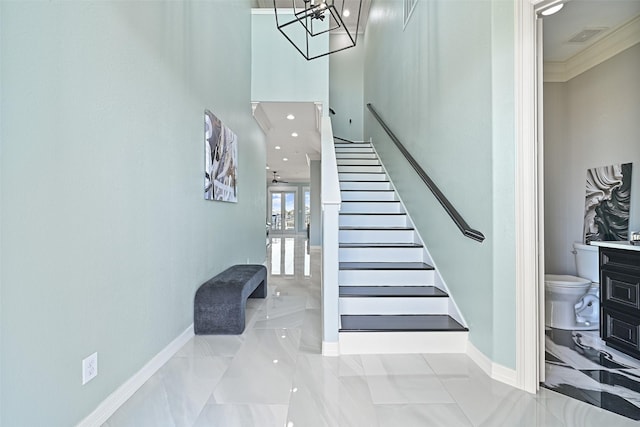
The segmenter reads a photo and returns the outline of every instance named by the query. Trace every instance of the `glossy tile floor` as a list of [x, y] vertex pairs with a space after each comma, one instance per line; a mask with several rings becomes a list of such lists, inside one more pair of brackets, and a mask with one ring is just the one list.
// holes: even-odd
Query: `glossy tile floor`
[[546, 377], [544, 387], [596, 406], [625, 416], [634, 420], [640, 420], [640, 361], [607, 346], [599, 337], [599, 331], [575, 331], [547, 328], [546, 333]]
[[490, 379], [464, 354], [418, 354], [321, 357], [319, 251], [308, 251], [303, 237], [272, 238], [269, 253], [269, 296], [266, 300], [249, 299], [247, 309], [247, 328], [241, 336], [195, 336], [104, 424], [110, 427], [133, 426], [313, 427], [458, 426], [637, 426], [637, 422], [545, 389], [531, 395]]

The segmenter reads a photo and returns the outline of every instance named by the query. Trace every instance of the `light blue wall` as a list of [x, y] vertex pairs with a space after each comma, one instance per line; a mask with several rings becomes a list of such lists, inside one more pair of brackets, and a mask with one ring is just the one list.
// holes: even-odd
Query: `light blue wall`
[[[264, 263], [265, 159], [264, 137], [251, 116], [250, 94], [251, 64], [251, 21], [249, 1], [222, 0], [218, 1], [130, 2], [113, 1], [25, 2], [1, 1], [0, 40], [1, 57], [0, 136], [2, 152], [0, 173], [1, 239], [1, 421], [2, 426], [70, 426], [76, 424], [192, 323], [194, 292], [200, 284], [233, 263]], [[239, 204], [203, 201], [203, 109], [214, 111], [239, 137]], [[99, 376], [82, 387], [81, 383], [81, 359], [96, 351], [99, 355]]]
[[[364, 56], [365, 52], [364, 37], [360, 34], [356, 46], [330, 55], [329, 91], [330, 97], [330, 107], [337, 113], [331, 116], [334, 135], [355, 141], [361, 141], [363, 137], [363, 118], [364, 106], [363, 101], [364, 79]], [[331, 47], [335, 48], [346, 45], [347, 34], [331, 36]]]
[[512, 1], [494, 0], [492, 4], [492, 161], [493, 187], [493, 237], [486, 243], [493, 244], [493, 316], [494, 339], [493, 346], [493, 361], [507, 367], [515, 368], [516, 328], [515, 245], [515, 165], [516, 155], [515, 148], [514, 43], [514, 5]]
[[[328, 57], [319, 58], [308, 62], [286, 39], [278, 30], [275, 23], [275, 18], [272, 10], [254, 9], [252, 16], [252, 62], [251, 66], [252, 80], [251, 84], [252, 92], [252, 100], [262, 102], [272, 101], [295, 102], [322, 102], [324, 107], [324, 115], [328, 115], [329, 86], [328, 82], [329, 72], [329, 61]], [[324, 42], [328, 46], [328, 36]]]
[[515, 282], [513, 258], [509, 251], [514, 247], [513, 188], [514, 152], [513, 91], [513, 5], [508, 1], [440, 1], [418, 2], [408, 26], [403, 30], [403, 2], [388, 0], [374, 0], [365, 36], [365, 102], [370, 102], [471, 226], [483, 232], [487, 238], [481, 245], [463, 236], [370, 114], [364, 116], [365, 139], [371, 137], [446, 282], [469, 325], [471, 343], [485, 355], [509, 368], [515, 368], [515, 338], [510, 325], [515, 324], [514, 295]]

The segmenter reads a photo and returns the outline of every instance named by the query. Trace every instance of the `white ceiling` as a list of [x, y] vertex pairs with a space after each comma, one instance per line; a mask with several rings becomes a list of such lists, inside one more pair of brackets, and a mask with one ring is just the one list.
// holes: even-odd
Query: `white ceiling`
[[[640, 14], [640, 0], [572, 0], [566, 2], [563, 8], [556, 14], [543, 18], [543, 48], [544, 60], [548, 62], [564, 62], [608, 35]], [[570, 42], [569, 40], [584, 30], [591, 29], [605, 29], [601, 32], [585, 42]]]
[[[265, 132], [267, 139], [267, 164], [268, 168], [265, 175], [269, 185], [274, 177], [273, 172], [277, 172], [278, 180], [292, 182], [309, 182], [309, 170], [307, 156], [314, 160], [319, 160], [320, 154], [320, 135], [318, 129], [318, 120], [320, 112], [314, 103], [308, 102], [262, 102], [257, 105], [254, 115]], [[287, 119], [288, 114], [293, 114], [296, 118], [292, 120]], [[298, 134], [297, 138], [292, 136], [293, 132]]]

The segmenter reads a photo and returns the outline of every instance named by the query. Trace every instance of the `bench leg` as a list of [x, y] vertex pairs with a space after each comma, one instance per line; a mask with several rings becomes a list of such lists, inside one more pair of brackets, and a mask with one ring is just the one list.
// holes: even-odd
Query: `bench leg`
[[266, 298], [267, 296], [267, 286], [266, 279], [261, 282], [261, 284], [250, 294], [249, 298]]

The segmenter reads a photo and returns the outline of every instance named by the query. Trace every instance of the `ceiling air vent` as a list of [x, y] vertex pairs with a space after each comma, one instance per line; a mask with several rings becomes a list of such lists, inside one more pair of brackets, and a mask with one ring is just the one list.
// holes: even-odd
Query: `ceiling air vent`
[[599, 28], [587, 28], [581, 31], [568, 40], [569, 43], [585, 43], [597, 36], [603, 33], [603, 32], [609, 28], [603, 27]]

